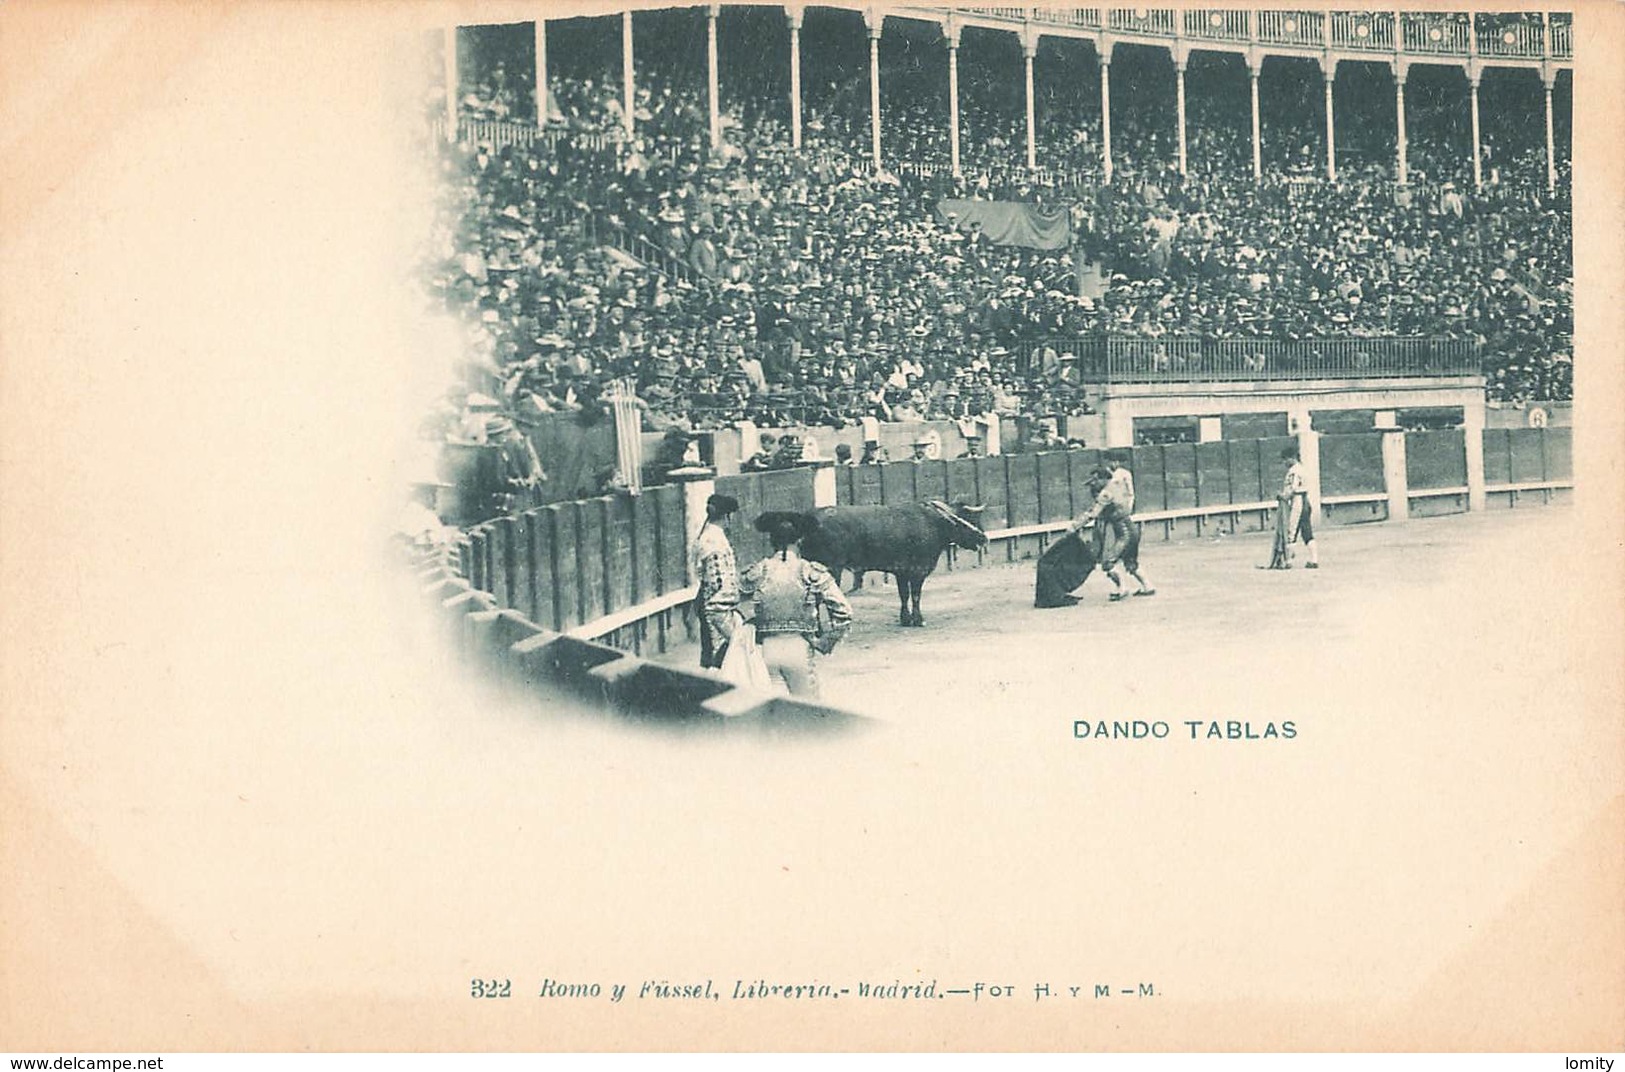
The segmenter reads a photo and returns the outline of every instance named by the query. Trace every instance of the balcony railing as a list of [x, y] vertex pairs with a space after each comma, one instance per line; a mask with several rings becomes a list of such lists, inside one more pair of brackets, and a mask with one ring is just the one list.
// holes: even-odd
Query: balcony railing
[[1406, 53], [1460, 55], [1469, 51], [1470, 27], [1468, 15], [1456, 13], [1442, 14], [1408, 14], [1403, 17], [1403, 46]]
[[1110, 29], [1126, 32], [1170, 36], [1175, 32], [1175, 12], [1171, 10], [1143, 9], [1132, 9], [1126, 10], [1112, 9], [1107, 11], [1107, 24]]
[[1298, 340], [1239, 338], [1089, 336], [1052, 339], [1022, 346], [1017, 360], [1024, 372], [1035, 372], [1042, 366], [1041, 351], [1053, 350], [1063, 371], [1071, 367], [1079, 383], [1199, 382], [1450, 377], [1481, 375], [1481, 363], [1477, 345], [1470, 340], [1426, 337], [1332, 337]]
[[1552, 57], [1556, 59], [1571, 60], [1573, 56], [1572, 33], [1572, 16], [1568, 14], [1554, 14], [1550, 15], [1550, 50]]
[[1261, 11], [1256, 14], [1258, 30], [1258, 39], [1261, 43], [1305, 47], [1320, 47], [1324, 45], [1324, 14], [1318, 12], [1296, 11]]
[[1544, 29], [1538, 17], [1532, 18], [1520, 17], [1515, 21], [1503, 21], [1482, 15], [1477, 21], [1478, 53], [1485, 57], [1539, 59], [1544, 53]]
[[1394, 50], [1394, 15], [1382, 12], [1333, 12], [1331, 18], [1331, 42], [1333, 48], [1355, 51], [1379, 51], [1390, 52]]
[[[1538, 14], [1502, 16], [1453, 12], [1407, 12], [1397, 15], [1390, 11], [1334, 11], [1190, 9], [1181, 11], [1148, 8], [1066, 9], [981, 7], [960, 9], [970, 14], [1048, 27], [1111, 31], [1136, 35], [1318, 49], [1360, 53], [1401, 53], [1414, 55], [1468, 57], [1475, 42], [1479, 54], [1490, 59], [1540, 60], [1547, 57], [1547, 34]], [[1549, 59], [1572, 61], [1572, 15], [1554, 12], [1550, 17]]]
[[1224, 40], [1247, 40], [1249, 36], [1249, 13], [1245, 11], [1217, 10], [1188, 10], [1183, 13], [1184, 36], [1194, 38]]

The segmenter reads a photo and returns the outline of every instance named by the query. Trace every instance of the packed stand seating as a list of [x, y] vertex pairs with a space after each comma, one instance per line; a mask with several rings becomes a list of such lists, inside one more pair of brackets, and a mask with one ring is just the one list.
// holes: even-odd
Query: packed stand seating
[[[1395, 194], [1389, 161], [1348, 167], [1336, 185], [1314, 180], [1323, 153], [1312, 127], [1254, 184], [1246, 131], [1192, 94], [1189, 180], [1175, 174], [1170, 121], [1160, 110], [1114, 105], [1115, 184], [1099, 190], [1068, 191], [1076, 239], [1071, 251], [1043, 252], [995, 245], [937, 222], [940, 196], [1057, 196], [1019, 181], [1024, 142], [1022, 90], [962, 79], [966, 179], [870, 173], [866, 79], [835, 81], [805, 115], [804, 151], [792, 153], [783, 110], [724, 99], [722, 151], [709, 149], [704, 87], [664, 78], [655, 68], [637, 86], [636, 138], [617, 146], [563, 136], [528, 146], [442, 150], [443, 210], [428, 282], [452, 310], [473, 315], [488, 381], [519, 410], [601, 413], [604, 384], [630, 376], [654, 422], [720, 427], [746, 418], [767, 426], [1088, 410], [1087, 389], [1070, 374], [1066, 340], [1101, 332], [1299, 339], [1321, 336], [1446, 335], [1484, 343], [1492, 398], [1568, 398], [1573, 271], [1565, 159], [1557, 195], [1545, 193], [1543, 146], [1492, 143], [1493, 185], [1480, 195], [1430, 159], [1424, 135], [1417, 169], [1454, 177]], [[924, 75], [894, 80], [882, 109], [887, 160], [947, 161], [941, 87]], [[619, 85], [611, 80], [558, 80], [551, 88], [553, 126], [622, 142]], [[1052, 74], [1044, 94], [1046, 149], [1081, 167], [1098, 148], [1098, 109], [1068, 132], [1057, 116], [1088, 97]], [[477, 96], [509, 101], [495, 76]], [[1085, 268], [1101, 278], [1092, 295], [1079, 294]]]

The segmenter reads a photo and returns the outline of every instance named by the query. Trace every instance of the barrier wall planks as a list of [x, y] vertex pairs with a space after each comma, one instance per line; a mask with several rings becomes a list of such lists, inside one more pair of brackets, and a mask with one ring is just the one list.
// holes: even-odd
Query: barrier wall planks
[[1202, 506], [1232, 503], [1230, 472], [1230, 442], [1210, 442], [1195, 445], [1196, 486], [1197, 504]]
[[1541, 430], [1545, 452], [1545, 479], [1550, 481], [1571, 480], [1573, 476], [1572, 455], [1572, 428], [1564, 427], [1559, 428], [1549, 427]]
[[1297, 436], [1281, 436], [1258, 440], [1259, 496], [1255, 501], [1273, 501], [1280, 492], [1287, 464], [1281, 457], [1281, 452], [1288, 447], [1299, 446]]
[[605, 526], [607, 611], [611, 613], [636, 605], [639, 601], [637, 590], [637, 563], [635, 555], [634, 516], [636, 497], [628, 495], [615, 495], [599, 501], [604, 502]]
[[[1162, 447], [1165, 509], [1189, 509], [1198, 506], [1196, 461], [1197, 457], [1195, 444], [1169, 444]], [[1138, 488], [1136, 498], [1138, 502]]]
[[1232, 502], [1263, 501], [1266, 497], [1261, 493], [1262, 483], [1260, 465], [1260, 453], [1258, 441], [1230, 441], [1229, 461]]
[[663, 488], [647, 489], [643, 494], [631, 499], [631, 550], [630, 573], [632, 577], [632, 604], [636, 605], [662, 594], [664, 590], [660, 583], [659, 510], [657, 495]]
[[1008, 488], [1007, 510], [1010, 527], [1034, 525], [1040, 522], [1037, 456], [1030, 454], [1017, 454], [1006, 457], [1006, 476]]
[[1515, 483], [1537, 482], [1546, 479], [1546, 452], [1543, 444], [1544, 432], [1539, 429], [1510, 429], [1507, 434], [1510, 462], [1510, 482]]
[[580, 573], [581, 622], [589, 622], [608, 614], [605, 588], [607, 572], [604, 554], [606, 521], [603, 499], [591, 499], [571, 504], [576, 515], [577, 537], [577, 562]]
[[559, 503], [544, 508], [550, 527], [551, 570], [555, 585], [555, 628], [562, 632], [583, 624], [581, 605], [582, 573], [578, 564], [577, 547], [577, 512], [574, 504]]
[[682, 488], [673, 486], [656, 488], [653, 494], [658, 522], [658, 549], [657, 559], [660, 592], [664, 594], [687, 586], [687, 552], [683, 496]]
[[1082, 514], [1093, 504], [1093, 498], [1089, 485], [1094, 469], [1102, 460], [1102, 453], [1099, 449], [1091, 449], [1067, 451], [1069, 478], [1074, 513], [1074, 517]]
[[850, 485], [850, 504], [855, 505], [877, 505], [883, 503], [882, 488], [882, 467], [877, 465], [861, 465], [848, 469]]
[[975, 464], [978, 486], [982, 503], [986, 508], [983, 515], [983, 525], [985, 529], [994, 530], [1010, 527], [1008, 500], [1008, 490], [1005, 467], [1006, 457], [1002, 455], [976, 459]]
[[[662, 484], [638, 496], [616, 495], [551, 505], [473, 527], [456, 555], [472, 586], [545, 628], [564, 632], [687, 587], [685, 495], [680, 486]], [[983, 527], [991, 531], [1065, 522], [1091, 505], [1088, 484], [1102, 451], [1079, 450], [837, 468], [834, 479], [841, 502], [901, 504], [935, 498], [983, 505]], [[1279, 453], [1297, 437], [1137, 447], [1131, 453], [1139, 514], [1274, 501], [1285, 466]], [[1572, 475], [1572, 429], [1507, 428], [1482, 432], [1487, 487], [1569, 481]], [[729, 533], [742, 568], [768, 554], [767, 540], [751, 523], [764, 510], [812, 510], [815, 469], [802, 467], [718, 478], [717, 491], [739, 498], [741, 510]], [[1413, 512], [1423, 515], [1466, 509], [1466, 493], [1426, 494], [1466, 485], [1465, 437], [1462, 431], [1407, 432], [1406, 457]], [[1323, 496], [1385, 495], [1381, 432], [1319, 434], [1320, 482]], [[636, 620], [613, 634], [634, 647], [671, 628], [678, 613], [668, 608]], [[1216, 518], [1173, 518], [1156, 525], [1163, 537], [1201, 533], [1207, 526], [1232, 527], [1227, 515]], [[1014, 561], [1041, 551], [1046, 538], [1031, 534], [999, 545], [994, 561]], [[1344, 504], [1326, 508], [1338, 520], [1375, 520], [1386, 516], [1385, 505]], [[1525, 502], [1563, 501], [1554, 491], [1524, 493]], [[1268, 511], [1254, 511], [1246, 526], [1264, 526]], [[1496, 506], [1517, 505], [1519, 493], [1496, 497]], [[983, 560], [960, 554], [958, 563]]]
[[949, 501], [948, 486], [947, 462], [939, 460], [928, 460], [912, 463], [916, 469], [915, 486], [917, 501], [938, 500]]
[[1163, 470], [1163, 446], [1139, 446], [1132, 448], [1130, 467], [1134, 476], [1136, 511], [1158, 511], [1166, 508], [1166, 494]]
[[905, 462], [899, 463], [895, 462], [879, 465], [880, 479], [881, 502], [888, 505], [906, 504], [918, 501], [915, 486], [915, 466]]
[[973, 505], [982, 503], [982, 494], [978, 485], [978, 477], [977, 460], [973, 458], [961, 458], [944, 463], [947, 481], [947, 497], [949, 502], [962, 502]]
[[531, 612], [525, 616], [545, 629], [557, 629], [558, 621], [551, 602], [555, 584], [552, 580], [552, 529], [546, 514], [541, 510], [525, 510], [526, 530], [530, 535], [530, 564]]
[[1464, 486], [1467, 482], [1464, 433], [1459, 430], [1408, 432], [1405, 439], [1407, 483], [1411, 490], [1439, 489]]
[[1509, 429], [1485, 429], [1483, 433], [1483, 449], [1485, 480], [1487, 485], [1492, 486], [1510, 483], [1512, 470]]
[[1070, 476], [1069, 451], [1043, 452], [1036, 456], [1038, 491], [1039, 520], [1045, 522], [1070, 520], [1075, 514]]
[[1383, 494], [1385, 490], [1383, 471], [1381, 433], [1323, 434], [1320, 439], [1321, 492], [1323, 496], [1335, 496], [1365, 494]]
[[501, 606], [508, 607], [517, 606], [518, 589], [517, 580], [517, 524], [512, 517], [496, 519], [493, 525], [494, 541], [493, 560], [496, 583], [492, 591]]

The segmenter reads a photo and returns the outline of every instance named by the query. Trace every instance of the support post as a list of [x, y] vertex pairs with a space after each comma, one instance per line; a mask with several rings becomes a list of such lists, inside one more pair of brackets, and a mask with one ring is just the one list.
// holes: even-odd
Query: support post
[[1036, 131], [1034, 81], [1034, 65], [1039, 36], [1029, 23], [1022, 29], [1021, 40], [1024, 62], [1026, 118], [1026, 161], [1029, 171], [1036, 169]]
[[1482, 190], [1483, 183], [1479, 99], [1479, 90], [1482, 74], [1480, 68], [1475, 64], [1470, 64], [1468, 70], [1470, 97], [1473, 178], [1475, 190]]
[[813, 469], [813, 504], [815, 509], [837, 505], [837, 490], [834, 459], [818, 459], [805, 464]]
[[458, 26], [452, 25], [447, 27], [444, 33], [444, 63], [446, 122], [445, 136], [448, 143], [455, 144], [458, 138], [459, 83], [460, 79], [457, 50], [458, 40]]
[[1485, 420], [1485, 409], [1481, 402], [1475, 405], [1470, 402], [1464, 406], [1464, 431], [1465, 465], [1468, 489], [1468, 511], [1482, 512], [1487, 506], [1483, 443]]
[[952, 174], [956, 177], [962, 175], [959, 103], [958, 53], [963, 25], [951, 13], [947, 17], [944, 27], [948, 48], [950, 152]]
[[802, 145], [802, 108], [800, 34], [805, 9], [797, 6], [787, 6], [786, 12], [790, 30], [790, 96], [792, 147], [798, 151]]
[[1408, 183], [1408, 145], [1405, 94], [1405, 86], [1408, 74], [1408, 61], [1397, 59], [1392, 63], [1395, 82], [1397, 141], [1397, 164], [1396, 175], [1398, 183], [1403, 185]]
[[[1325, 114], [1326, 174], [1328, 181], [1336, 181], [1334, 101], [1334, 87], [1338, 60], [1328, 56], [1323, 59]], [[1327, 12], [1327, 19], [1329, 23], [1331, 13]]]
[[1259, 97], [1260, 79], [1263, 55], [1255, 50], [1249, 50], [1247, 61], [1249, 76], [1251, 111], [1250, 109], [1252, 164], [1254, 181], [1258, 183], [1262, 179], [1261, 146], [1261, 126]]
[[1174, 55], [1176, 74], [1176, 111], [1178, 168], [1180, 176], [1185, 177], [1188, 171], [1186, 98], [1185, 93], [1185, 76], [1188, 63], [1188, 51], [1176, 48]]
[[632, 13], [629, 9], [622, 16], [623, 74], [623, 123], [626, 135], [630, 139], [634, 132], [635, 92], [634, 69], [633, 21]]
[[536, 124], [539, 129], [545, 129], [549, 116], [549, 103], [547, 49], [546, 40], [546, 20], [538, 17], [533, 24], [534, 38], [534, 59]]
[[684, 558], [686, 583], [692, 585], [698, 582], [690, 551], [707, 517], [706, 508], [707, 501], [715, 491], [715, 470], [703, 467], [692, 467], [672, 471], [668, 476], [681, 482], [683, 488], [684, 528]]
[[718, 33], [718, 21], [720, 13], [720, 5], [713, 4], [707, 8], [707, 53], [709, 132], [711, 149], [715, 151], [721, 146], [721, 132], [719, 98]]
[[1104, 408], [1104, 422], [1107, 448], [1130, 447], [1134, 445], [1134, 417], [1129, 404], [1120, 401], [1114, 404], [1109, 401]]
[[877, 172], [882, 168], [881, 141], [880, 87], [878, 48], [885, 16], [876, 9], [866, 9], [864, 15], [868, 30], [870, 60], [869, 69], [871, 116], [871, 155], [874, 168]]
[[1106, 186], [1112, 183], [1113, 167], [1111, 140], [1110, 69], [1113, 42], [1101, 38], [1097, 45], [1100, 65], [1101, 106], [1102, 114], [1102, 156], [1103, 178]]
[[1405, 441], [1404, 431], [1396, 429], [1382, 429], [1381, 449], [1385, 486], [1387, 497], [1388, 521], [1393, 522], [1407, 521], [1409, 516], [1409, 504]]
[[1553, 97], [1556, 75], [1556, 69], [1544, 62], [1541, 69], [1541, 77], [1544, 87], [1546, 167], [1548, 193], [1555, 192], [1556, 181], [1554, 130]]

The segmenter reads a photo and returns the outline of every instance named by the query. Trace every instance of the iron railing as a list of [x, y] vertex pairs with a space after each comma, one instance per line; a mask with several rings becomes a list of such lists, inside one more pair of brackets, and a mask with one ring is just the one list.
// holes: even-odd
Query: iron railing
[[1482, 373], [1478, 345], [1470, 340], [1433, 337], [1329, 337], [1306, 339], [1100, 336], [1049, 339], [1022, 345], [1018, 350], [1018, 366], [1027, 375], [1041, 374], [1053, 352], [1054, 370], [1082, 383], [1180, 382], [1398, 378], [1469, 376]]
[[1138, 36], [1196, 39], [1361, 53], [1388, 53], [1466, 57], [1474, 52], [1491, 59], [1572, 61], [1572, 15], [1554, 12], [1548, 16], [1550, 33], [1543, 28], [1539, 14], [1507, 15], [1439, 12], [1348, 11], [1189, 9], [1068, 9], [980, 7], [961, 10], [968, 15], [1029, 24], [1041, 32], [1047, 27], [1109, 31]]

